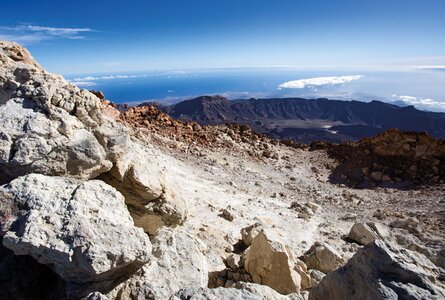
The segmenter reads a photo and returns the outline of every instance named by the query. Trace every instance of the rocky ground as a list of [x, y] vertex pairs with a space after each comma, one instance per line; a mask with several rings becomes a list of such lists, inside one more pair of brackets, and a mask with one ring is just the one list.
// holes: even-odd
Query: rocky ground
[[[346, 182], [333, 183], [332, 174], [346, 159], [329, 155], [326, 147], [306, 147], [287, 141], [279, 142], [254, 133], [244, 126], [234, 125], [207, 127], [176, 121], [152, 107], [130, 109], [123, 114], [112, 104], [68, 83], [62, 78], [45, 72], [24, 49], [15, 44], [0, 42], [0, 49], [0, 174], [0, 235], [2, 242], [0, 264], [0, 294], [9, 299], [349, 299], [445, 299], [445, 186], [440, 179], [429, 185], [414, 185], [404, 189], [383, 187], [378, 180], [372, 188], [356, 189]], [[432, 154], [440, 163], [442, 154], [438, 151]]]

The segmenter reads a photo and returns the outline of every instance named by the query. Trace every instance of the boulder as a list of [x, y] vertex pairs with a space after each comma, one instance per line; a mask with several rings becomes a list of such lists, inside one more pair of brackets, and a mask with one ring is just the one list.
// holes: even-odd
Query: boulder
[[387, 244], [380, 240], [376, 240], [358, 251], [349, 261], [346, 265], [329, 274], [309, 293], [309, 300], [328, 299], [334, 300], [341, 299], [426, 299], [444, 299], [445, 291], [437, 285], [433, 284], [439, 274], [439, 270], [423, 255], [412, 251]]
[[300, 259], [305, 262], [308, 268], [318, 270], [324, 273], [328, 273], [338, 268], [344, 264], [344, 261], [337, 251], [325, 244], [320, 243], [316, 242]]
[[241, 229], [240, 232], [243, 243], [247, 246], [249, 246], [251, 245], [253, 240], [264, 227], [263, 223], [257, 222], [256, 223], [249, 226]]
[[356, 242], [361, 245], [365, 245], [372, 242], [377, 239], [381, 238], [377, 232], [372, 228], [372, 224], [359, 223], [355, 223], [357, 224], [354, 224], [349, 233], [347, 237], [348, 239], [353, 241]]
[[190, 234], [180, 227], [173, 228], [165, 227], [160, 229], [152, 241], [153, 247], [151, 263], [144, 266], [141, 273], [136, 275], [120, 285], [106, 295], [111, 299], [167, 299], [179, 290], [187, 287], [192, 288], [206, 287], [208, 283], [209, 270], [205, 254], [208, 250], [205, 244], [198, 238]]
[[32, 173], [39, 173], [47, 175], [68, 176], [80, 179], [91, 179], [111, 169], [113, 165], [127, 150], [129, 142], [128, 130], [122, 125], [101, 113], [101, 104], [99, 99], [90, 92], [80, 89], [59, 76], [48, 73], [39, 66], [25, 49], [16, 44], [7, 42], [0, 42], [0, 183], [5, 183], [17, 177]]
[[120, 159], [110, 171], [100, 176], [101, 179], [114, 187], [124, 195], [125, 201], [134, 220], [136, 226], [143, 228], [150, 236], [154, 236], [158, 229], [164, 226], [175, 226], [183, 223], [187, 216], [187, 208], [186, 203], [182, 197], [174, 191], [177, 189], [174, 184], [168, 182], [161, 168], [155, 161], [152, 155], [137, 145], [132, 145], [131, 150]]
[[29, 255], [42, 264], [50, 266], [65, 282], [84, 283], [112, 280], [119, 277], [131, 275], [150, 260], [151, 242], [141, 229], [135, 227], [132, 219], [125, 205], [123, 196], [112, 187], [101, 181], [94, 180], [86, 182], [59, 177], [52, 177], [36, 174], [31, 174], [15, 179], [7, 185], [0, 186], [0, 209], [4, 214], [0, 224], [3, 237], [3, 245], [11, 250], [17, 255]]
[[294, 264], [290, 254], [283, 243], [271, 232], [266, 233], [262, 230], [253, 240], [252, 245], [248, 248], [244, 258], [244, 265], [247, 272], [251, 275], [254, 282], [260, 284], [266, 285], [283, 294], [287, 294], [301, 291], [300, 290], [300, 284], [301, 278], [297, 271], [294, 270]]

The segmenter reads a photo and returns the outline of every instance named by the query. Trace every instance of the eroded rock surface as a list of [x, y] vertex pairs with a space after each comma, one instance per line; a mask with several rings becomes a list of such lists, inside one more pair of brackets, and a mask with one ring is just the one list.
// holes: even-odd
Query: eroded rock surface
[[327, 275], [311, 292], [309, 296], [309, 300], [328, 299], [442, 299], [445, 297], [445, 291], [439, 287], [435, 286], [433, 282], [438, 280], [439, 270], [424, 256], [409, 250], [397, 248], [386, 244], [380, 240], [376, 240], [358, 251], [348, 263], [343, 267]]
[[294, 269], [294, 264], [291, 258], [291, 254], [287, 250], [285, 245], [270, 232], [266, 233], [262, 230], [253, 240], [245, 255], [244, 264], [247, 271], [252, 277], [253, 282], [266, 285], [281, 293], [286, 294], [299, 292], [301, 287], [301, 279], [299, 274]]
[[318, 270], [324, 273], [328, 273], [336, 269], [344, 264], [344, 260], [336, 250], [326, 244], [316, 242], [301, 258], [305, 263], [309, 269], [313, 269]]
[[129, 276], [149, 261], [151, 246], [149, 239], [141, 229], [134, 227], [132, 219], [125, 206], [123, 196], [113, 188], [100, 181], [90, 181], [84, 182], [72, 179], [32, 174], [13, 180], [10, 184], [0, 187], [1, 211], [8, 214], [3, 219], [1, 225], [4, 246], [14, 251], [15, 255], [29, 255], [42, 264], [51, 266], [58, 275], [68, 282], [83, 283], [113, 280], [121, 276]]
[[93, 178], [111, 169], [115, 161], [128, 149], [129, 137], [127, 129], [101, 113], [101, 104], [99, 99], [91, 93], [65, 81], [63, 77], [51, 74], [42, 69], [25, 49], [13, 43], [0, 42], [0, 181], [5, 182], [29, 173], [40, 173], [48, 175], [61, 175], [84, 179]]

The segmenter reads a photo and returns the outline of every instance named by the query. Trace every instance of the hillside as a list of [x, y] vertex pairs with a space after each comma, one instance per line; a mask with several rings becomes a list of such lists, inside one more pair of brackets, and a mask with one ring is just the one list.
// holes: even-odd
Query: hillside
[[[394, 130], [360, 142], [335, 145], [316, 143], [310, 147], [257, 134], [247, 126], [237, 124], [206, 126], [175, 119], [152, 106], [134, 107], [123, 112], [99, 93], [80, 89], [60, 76], [45, 71], [24, 48], [14, 43], [0, 41], [0, 297], [6, 299], [170, 299], [174, 300], [223, 299], [275, 300], [370, 299], [443, 299], [445, 295], [444, 273], [445, 261], [445, 193], [444, 172], [445, 154], [443, 142], [423, 133], [407, 133]], [[222, 97], [217, 104], [222, 109], [228, 104]], [[349, 176], [348, 170], [362, 173], [359, 177]], [[429, 172], [426, 165], [432, 165], [438, 169]]]
[[248, 125], [256, 131], [278, 138], [289, 138], [301, 142], [309, 143], [316, 140], [337, 141], [355, 140], [377, 134], [391, 128], [396, 128], [402, 130], [426, 132], [438, 138], [445, 139], [445, 113], [437, 113], [420, 111], [411, 106], [403, 107], [377, 101], [373, 101], [368, 103], [356, 101], [345, 101], [322, 99], [302, 99], [298, 98], [260, 99], [239, 100], [231, 101], [220, 96], [204, 96], [184, 101], [161, 109], [173, 117], [184, 121], [195, 121], [201, 124], [224, 124], [228, 122], [235, 122]]

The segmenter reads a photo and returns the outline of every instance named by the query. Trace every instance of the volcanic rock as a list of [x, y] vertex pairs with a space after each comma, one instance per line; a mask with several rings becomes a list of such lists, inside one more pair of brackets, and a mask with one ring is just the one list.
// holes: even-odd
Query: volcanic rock
[[345, 266], [329, 274], [313, 289], [309, 295], [309, 300], [328, 299], [421, 299], [443, 299], [445, 296], [445, 291], [437, 286], [434, 285], [432, 281], [439, 275], [438, 269], [424, 256], [415, 252], [386, 244], [382, 241], [376, 240], [361, 249], [360, 249]]
[[0, 187], [1, 203], [1, 212], [8, 212], [8, 218], [4, 218], [1, 224], [4, 246], [14, 251], [15, 255], [29, 255], [42, 264], [48, 265], [67, 282], [84, 283], [111, 280], [121, 276], [129, 276], [149, 261], [151, 246], [149, 239], [142, 230], [134, 227], [132, 219], [125, 206], [123, 196], [114, 189], [101, 181], [92, 181], [84, 182], [72, 179], [32, 174], [13, 180], [10, 184]]
[[253, 240], [252, 244], [248, 249], [244, 258], [244, 264], [247, 271], [252, 277], [255, 283], [266, 285], [283, 294], [287, 294], [301, 291], [300, 290], [300, 283], [301, 279], [299, 274], [294, 269], [294, 264], [288, 251], [285, 246], [272, 233], [261, 231]]
[[324, 273], [328, 273], [336, 269], [344, 264], [344, 261], [338, 253], [338, 252], [329, 246], [328, 245], [316, 242], [300, 259], [307, 265], [307, 268], [312, 269], [318, 270]]
[[391, 129], [374, 137], [363, 139], [356, 143], [349, 142], [328, 146], [328, 154], [341, 162], [330, 175], [330, 181], [344, 183], [356, 187], [372, 187], [376, 186], [401, 187], [406, 187], [429, 184], [436, 184], [445, 178], [445, 141], [436, 139], [425, 133], [411, 132], [405, 132], [395, 129]]
[[84, 179], [93, 178], [111, 169], [114, 162], [128, 149], [129, 137], [127, 129], [101, 113], [101, 104], [99, 99], [91, 93], [65, 81], [62, 77], [48, 73], [39, 66], [25, 49], [13, 43], [0, 42], [0, 177], [0, 182], [7, 182], [17, 177], [30, 173], [40, 173], [48, 175], [61, 175]]

